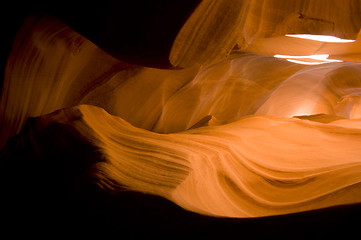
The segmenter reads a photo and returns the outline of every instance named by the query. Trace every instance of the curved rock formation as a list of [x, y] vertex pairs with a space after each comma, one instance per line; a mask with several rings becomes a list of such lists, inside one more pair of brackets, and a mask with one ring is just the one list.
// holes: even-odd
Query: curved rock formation
[[323, 0], [315, 2], [311, 0], [299, 0], [286, 3], [280, 0], [257, 0], [252, 2], [246, 14], [246, 20], [243, 33], [237, 42], [239, 46], [244, 46], [258, 39], [280, 36], [287, 34], [305, 33], [323, 35], [330, 35], [348, 39], [355, 39], [360, 29], [361, 22], [359, 16], [361, 9], [359, 0], [349, 0], [342, 2], [335, 0], [331, 1]]
[[[179, 12], [175, 10], [180, 2], [157, 8], [162, 14], [149, 13], [133, 23], [141, 28], [126, 28], [125, 33], [135, 33], [124, 40], [118, 30], [124, 22], [117, 22], [117, 8], [110, 12], [108, 3], [99, 9], [92, 7], [90, 12], [80, 14], [83, 19], [52, 10], [55, 15], [40, 13], [29, 15], [15, 39], [6, 64], [0, 104], [0, 136], [2, 182], [17, 186], [23, 184], [24, 179], [33, 179], [24, 185], [38, 193], [53, 186], [65, 191], [70, 198], [90, 182], [110, 194], [117, 194], [126, 190], [150, 194], [169, 200], [183, 208], [203, 215], [242, 218], [270, 216], [302, 212], [336, 206], [361, 203], [361, 151], [358, 146], [361, 142], [361, 73], [360, 2], [355, 0], [345, 1], [341, 4], [337, 1], [245, 1], [188, 1]], [[355, 40], [351, 42], [335, 43], [292, 38], [284, 35], [297, 33], [324, 34]], [[312, 65], [303, 65], [298, 63], [311, 63], [320, 53], [335, 61], [328, 63], [324, 58]], [[13, 172], [19, 171], [19, 179], [10, 180]], [[272, 56], [280, 54], [289, 55], [285, 60]], [[8, 192], [16, 195], [16, 188], [9, 187]], [[120, 16], [125, 22], [132, 14]], [[134, 12], [137, 7], [133, 2], [130, 8]], [[161, 24], [168, 16], [171, 22]], [[171, 10], [178, 13], [170, 17]], [[147, 15], [152, 21], [146, 24]], [[93, 12], [95, 17], [87, 22]], [[164, 31], [171, 29], [169, 36]], [[139, 40], [144, 35], [144, 43]]]
[[[18, 148], [11, 147], [5, 148], [5, 158], [17, 155], [13, 151], [29, 149], [26, 155], [40, 159], [48, 150], [49, 144], [46, 135], [50, 133], [59, 138], [53, 140], [56, 145], [54, 151], [61, 151], [63, 142], [69, 141], [69, 136], [62, 137], [61, 131], [71, 128], [102, 155], [86, 168], [93, 180], [105, 188], [117, 191], [127, 189], [159, 195], [172, 201], [187, 209], [209, 215], [233, 217], [252, 217], [291, 213], [341, 204], [356, 203], [360, 201], [361, 167], [360, 157], [361, 125], [360, 120], [330, 120], [327, 124], [314, 121], [266, 116], [248, 116], [229, 124], [218, 126], [208, 126], [172, 134], [159, 134], [134, 127], [119, 117], [111, 116], [102, 109], [86, 105], [58, 111], [35, 119], [32, 132], [12, 141]], [[28, 140], [21, 140], [25, 136]]]

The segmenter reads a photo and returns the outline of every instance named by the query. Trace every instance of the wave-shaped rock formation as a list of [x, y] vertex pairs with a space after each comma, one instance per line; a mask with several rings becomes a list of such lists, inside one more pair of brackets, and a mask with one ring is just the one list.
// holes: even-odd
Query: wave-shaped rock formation
[[[159, 201], [155, 215], [164, 219], [153, 224], [162, 224], [176, 231], [182, 231], [186, 221], [194, 222], [193, 232], [213, 234], [216, 230], [208, 226], [221, 226], [249, 237], [261, 225], [265, 230], [264, 234], [276, 234], [270, 227], [288, 226], [285, 234], [310, 228], [315, 223], [322, 232], [329, 227], [353, 226], [348, 217], [360, 214], [361, 192], [361, 119], [360, 11], [361, 1], [276, 1], [176, 1], [172, 4], [159, 0], [152, 5], [135, 3], [122, 5], [121, 11], [110, 1], [82, 12], [76, 6], [68, 12], [51, 7], [28, 15], [14, 39], [5, 69], [0, 106], [1, 185], [3, 189], [2, 206], [11, 206], [6, 216], [37, 215], [42, 209], [57, 209], [50, 213], [43, 210], [43, 218], [77, 212], [90, 218], [87, 224], [95, 225], [94, 217], [112, 219], [115, 225], [129, 225], [120, 215], [135, 216], [134, 224], [140, 226], [139, 212], [132, 210], [127, 214], [118, 207], [125, 204], [127, 193], [140, 194], [148, 200], [151, 209], [153, 200]], [[304, 65], [274, 57], [277, 53], [298, 56], [325, 54], [336, 62], [313, 65]], [[283, 35], [300, 33], [332, 35], [355, 40], [355, 42], [333, 43], [288, 37]], [[181, 221], [175, 217], [169, 222], [168, 212], [186, 220]], [[148, 233], [152, 227], [143, 227]], [[332, 236], [334, 230], [326, 233]]]

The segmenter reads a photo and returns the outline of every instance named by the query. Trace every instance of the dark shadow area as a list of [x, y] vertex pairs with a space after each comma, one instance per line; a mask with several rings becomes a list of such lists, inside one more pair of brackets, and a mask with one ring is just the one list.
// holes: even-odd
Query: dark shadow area
[[67, 1], [63, 1], [56, 5], [52, 4], [48, 8], [50, 12], [62, 20], [75, 30], [84, 36], [114, 57], [133, 64], [159, 68], [172, 68], [169, 59], [170, 50], [177, 35], [183, 25], [195, 8], [200, 2], [200, 0], [155, 0], [151, 1], [143, 0], [122, 1], [108, 0], [103, 1], [94, 1], [74, 4], [73, 2]]
[[1, 92], [4, 70], [7, 58], [10, 52], [12, 43], [19, 29], [28, 15], [35, 12], [46, 13], [55, 16], [67, 24], [76, 31], [87, 38], [112, 56], [128, 63], [151, 67], [162, 68], [173, 68], [169, 61], [169, 56], [172, 45], [178, 33], [185, 22], [201, 1], [202, 0], [156, 0], [152, 1], [142, 0], [117, 1], [115, 0], [93, 1], [72, 1], [68, 0], [60, 1], [46, 1], [37, 0], [33, 1], [11, 1], [1, 8], [1, 51], [0, 59], [1, 73], [0, 92]]
[[0, 52], [0, 67], [1, 65], [0, 74], [1, 75], [0, 82], [0, 94], [3, 86], [3, 81], [5, 70], [6, 62], [12, 46], [12, 43], [16, 35], [23, 23], [29, 13], [33, 11], [29, 4], [24, 3], [25, 7], [19, 7], [19, 3], [14, 2], [7, 3], [5, 7], [1, 7], [0, 14], [1, 43]]

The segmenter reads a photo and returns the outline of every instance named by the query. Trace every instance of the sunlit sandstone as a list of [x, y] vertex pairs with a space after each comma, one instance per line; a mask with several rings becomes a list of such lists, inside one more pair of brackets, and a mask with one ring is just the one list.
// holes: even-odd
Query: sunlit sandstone
[[[55, 124], [60, 124], [56, 131], [52, 130], [55, 135], [61, 137], [60, 132], [69, 128], [74, 129], [80, 137], [85, 139], [92, 145], [98, 148], [102, 156], [91, 168], [91, 172], [96, 178], [99, 185], [112, 191], [134, 190], [162, 196], [189, 210], [209, 215], [235, 217], [254, 217], [289, 213], [343, 204], [360, 202], [361, 166], [359, 145], [361, 141], [361, 120], [336, 119], [326, 116], [320, 119], [304, 118], [286, 118], [269, 115], [248, 115], [232, 123], [218, 126], [207, 126], [171, 134], [160, 134], [135, 127], [118, 117], [109, 114], [100, 108], [88, 105], [80, 105], [37, 118], [32, 126], [35, 131], [29, 141], [19, 138], [19, 147], [22, 143], [25, 150], [29, 144], [38, 146], [33, 154], [38, 156], [47, 151], [41, 141], [43, 135]], [[59, 138], [59, 142], [68, 140]], [[61, 151], [61, 144], [56, 147]]]
[[[210, 51], [220, 46], [215, 42], [204, 52], [182, 40], [176, 40], [171, 58], [176, 67], [184, 66], [194, 54], [203, 53], [190, 67], [179, 70], [156, 69], [132, 64], [116, 59], [54, 17], [38, 16], [28, 19], [16, 39], [7, 63], [0, 104], [1, 124], [1, 147], [6, 146], [7, 140], [20, 132], [29, 117], [36, 117], [34, 129], [40, 137], [51, 123], [60, 123], [63, 128], [71, 128], [101, 152], [102, 158], [90, 168], [100, 186], [109, 191], [133, 190], [162, 196], [189, 210], [214, 216], [249, 217], [275, 215], [361, 202], [361, 120], [361, 104], [360, 35], [357, 35], [359, 22], [352, 17], [346, 21], [354, 23], [352, 27], [342, 28], [344, 21], [337, 15], [334, 30], [339, 37], [358, 38], [355, 42], [327, 43], [284, 36], [286, 30], [277, 28], [277, 36], [272, 36], [271, 29], [263, 26], [271, 16], [280, 16], [287, 8], [276, 11], [258, 20], [256, 13], [263, 1], [253, 1], [250, 5], [239, 5], [247, 18], [243, 19], [237, 14], [236, 26], [224, 30], [228, 35], [234, 30], [238, 35], [231, 41], [224, 37], [218, 40], [228, 46], [239, 41], [238, 48]], [[272, 57], [276, 54], [307, 56], [328, 53], [329, 58], [344, 61], [307, 66]], [[185, 27], [178, 37], [188, 39], [198, 23], [196, 14]], [[316, 21], [310, 17], [315, 10], [309, 1], [295, 1], [307, 10], [300, 21]], [[35, 142], [41, 153], [43, 143], [37, 137], [23, 142], [18, 135], [19, 146], [27, 147]], [[324, 20], [321, 25], [305, 24], [315, 30], [329, 29], [329, 20]], [[336, 9], [326, 4], [327, 13], [324, 17], [328, 19]], [[292, 8], [289, 21], [297, 19], [296, 7]], [[197, 36], [194, 41], [200, 45], [208, 36]], [[249, 27], [260, 21], [264, 23], [257, 30]], [[210, 14], [216, 18], [219, 13], [210, 7]], [[281, 18], [274, 17], [271, 22], [274, 27]], [[343, 13], [349, 11], [345, 7], [337, 5]], [[243, 31], [234, 29], [246, 23]], [[183, 55], [182, 47], [187, 47], [189, 52]], [[304, 28], [296, 23], [294, 30]], [[215, 22], [204, 20], [210, 27]], [[208, 7], [209, 1], [200, 6]], [[43, 126], [41, 132], [36, 126]]]

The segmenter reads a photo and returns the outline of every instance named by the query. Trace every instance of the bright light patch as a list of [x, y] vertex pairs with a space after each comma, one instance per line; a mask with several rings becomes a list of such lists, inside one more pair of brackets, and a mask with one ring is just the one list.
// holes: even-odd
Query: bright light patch
[[286, 59], [287, 61], [299, 64], [310, 65], [317, 65], [325, 63], [326, 62], [314, 62], [302, 61], [291, 59]]
[[284, 36], [291, 37], [306, 39], [318, 41], [325, 42], [342, 43], [353, 42], [356, 40], [348, 39], [342, 39], [337, 37], [325, 35], [320, 35], [302, 34], [287, 34]]
[[300, 56], [284, 55], [277, 54], [273, 56], [276, 58], [280, 58], [285, 59], [290, 62], [307, 65], [315, 65], [333, 62], [342, 62], [341, 60], [329, 59], [328, 60], [329, 54], [320, 54], [304, 56]]
[[329, 56], [329, 54], [323, 54], [311, 55], [303, 56], [299, 56], [285, 55], [278, 54], [274, 55], [274, 57], [279, 58], [283, 58], [288, 59], [286, 58], [301, 59], [306, 58], [318, 60], [326, 60]]

